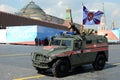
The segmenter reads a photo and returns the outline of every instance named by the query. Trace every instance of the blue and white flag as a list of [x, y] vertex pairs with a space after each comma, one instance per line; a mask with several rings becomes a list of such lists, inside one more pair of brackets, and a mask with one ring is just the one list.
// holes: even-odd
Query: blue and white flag
[[94, 11], [89, 11], [84, 5], [83, 7], [83, 25], [95, 25], [100, 24], [100, 22], [103, 12], [98, 10]]

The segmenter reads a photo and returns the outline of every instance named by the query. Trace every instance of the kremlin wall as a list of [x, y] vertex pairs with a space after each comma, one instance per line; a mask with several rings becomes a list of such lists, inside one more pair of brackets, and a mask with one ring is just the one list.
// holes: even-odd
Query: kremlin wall
[[[35, 45], [35, 40], [36, 38], [41, 42], [47, 39], [49, 40], [52, 37], [50, 36], [59, 35], [59, 32], [64, 31], [68, 31], [68, 27], [70, 22], [73, 22], [72, 19], [71, 9], [67, 8], [66, 11], [66, 16], [65, 20], [51, 15], [46, 14], [41, 8], [32, 1], [31, 2], [19, 11], [14, 14], [7, 13], [3, 12], [0, 12], [0, 34], [1, 38], [0, 39], [0, 43], [9, 43], [22, 44], [26, 44]], [[120, 29], [108, 30], [106, 30], [105, 23], [105, 16], [103, 16], [101, 20], [102, 20], [100, 25], [100, 29], [96, 31], [98, 31], [98, 35], [103, 35], [107, 33], [108, 35], [108, 41], [111, 42], [119, 42], [120, 38]], [[75, 23], [75, 25], [78, 29], [80, 26], [80, 24]]]

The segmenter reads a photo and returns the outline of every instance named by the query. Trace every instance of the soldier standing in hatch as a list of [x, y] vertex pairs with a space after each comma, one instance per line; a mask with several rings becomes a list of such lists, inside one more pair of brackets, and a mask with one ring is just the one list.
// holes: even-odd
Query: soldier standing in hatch
[[85, 30], [83, 25], [80, 25], [80, 34], [83, 34], [88, 35], [93, 33], [93, 32], [97, 34], [97, 31], [94, 31], [94, 29], [91, 29], [85, 28]]
[[80, 25], [80, 34], [83, 34], [85, 32], [84, 27], [83, 25]]
[[95, 34], [93, 35], [97, 35], [98, 32], [96, 30], [93, 32]]
[[68, 28], [72, 33], [73, 31], [75, 35], [78, 34], [80, 34], [79, 30], [76, 28], [74, 23], [70, 23], [70, 26]]

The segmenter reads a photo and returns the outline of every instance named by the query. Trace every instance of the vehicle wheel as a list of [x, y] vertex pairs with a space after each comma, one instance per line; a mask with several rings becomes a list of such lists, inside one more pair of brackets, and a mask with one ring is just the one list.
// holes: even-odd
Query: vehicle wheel
[[58, 77], [62, 77], [66, 75], [70, 69], [70, 65], [68, 61], [69, 60], [64, 59], [60, 59], [58, 60], [53, 64], [52, 68], [52, 72], [54, 76]]
[[93, 68], [96, 70], [102, 70], [104, 68], [106, 60], [105, 62], [105, 56], [103, 55], [98, 55], [93, 63]]
[[35, 68], [38, 72], [39, 73], [45, 72], [46, 70], [47, 69], [43, 69], [41, 68], [35, 67]]

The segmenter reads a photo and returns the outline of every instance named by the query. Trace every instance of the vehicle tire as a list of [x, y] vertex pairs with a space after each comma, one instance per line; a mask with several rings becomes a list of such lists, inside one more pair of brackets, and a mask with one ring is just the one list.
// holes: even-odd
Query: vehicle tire
[[39, 73], [45, 72], [46, 70], [47, 69], [43, 69], [41, 68], [35, 67], [35, 68], [38, 72]]
[[106, 60], [105, 61], [105, 56], [100, 54], [101, 55], [98, 55], [93, 63], [93, 68], [96, 70], [102, 70], [104, 68]]
[[68, 73], [70, 69], [70, 65], [68, 61], [69, 60], [64, 59], [60, 59], [58, 60], [53, 64], [52, 68], [52, 72], [54, 76], [58, 77], [62, 77], [66, 75], [68, 74], [66, 73]]

